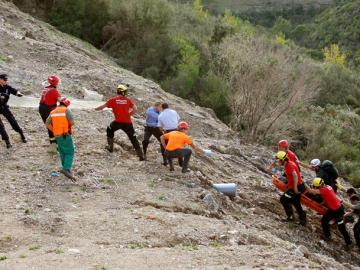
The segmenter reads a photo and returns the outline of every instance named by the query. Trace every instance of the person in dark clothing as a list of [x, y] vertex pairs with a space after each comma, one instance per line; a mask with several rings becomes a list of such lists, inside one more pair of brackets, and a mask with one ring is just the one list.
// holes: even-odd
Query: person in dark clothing
[[358, 218], [357, 222], [354, 226], [353, 231], [355, 240], [358, 247], [360, 250], [360, 195], [356, 194], [354, 194], [350, 197], [351, 207], [352, 210], [346, 213], [345, 216], [346, 217], [351, 217], [352, 215], [356, 215]]
[[319, 159], [314, 159], [312, 160], [311, 160], [309, 169], [310, 169], [316, 172], [316, 177], [323, 179], [323, 180], [327, 186], [328, 185], [332, 187], [335, 193], [337, 193], [338, 188], [342, 189], [345, 192], [344, 188], [342, 187], [341, 186], [337, 179], [339, 175], [338, 176], [338, 172], [336, 168], [332, 162], [328, 160], [324, 160], [322, 163]]
[[[52, 75], [48, 77], [48, 81], [49, 85], [43, 89], [40, 101], [39, 108], [39, 113], [44, 123], [45, 123], [49, 116], [52, 110], [53, 111], [57, 106], [57, 102], [60, 101], [61, 97], [60, 93], [58, 92], [57, 87], [60, 82], [61, 81], [59, 77], [55, 75]], [[48, 130], [48, 134], [50, 142], [50, 144], [56, 143], [55, 137], [53, 133], [49, 128]]]
[[164, 155], [165, 150], [161, 144], [160, 139], [160, 138], [163, 134], [163, 133], [158, 126], [158, 119], [159, 115], [162, 110], [162, 103], [160, 102], [156, 102], [152, 107], [148, 108], [146, 115], [146, 124], [144, 134], [144, 138], [142, 143], [143, 147], [144, 158], [146, 159], [146, 155], [148, 146], [150, 141], [150, 139], [153, 135], [160, 143], [161, 151], [163, 158], [163, 164], [167, 166], [167, 160]]
[[354, 195], [357, 195], [357, 193], [355, 189], [353, 188], [348, 188], [346, 191], [348, 197], [350, 198]]
[[312, 184], [312, 188], [306, 186], [307, 190], [311, 193], [320, 195], [322, 198], [324, 203], [328, 209], [323, 216], [321, 220], [324, 236], [324, 240], [329, 241], [331, 238], [330, 226], [329, 222], [334, 219], [337, 223], [338, 228], [342, 235], [345, 241], [346, 247], [349, 248], [351, 244], [351, 240], [346, 228], [343, 218], [345, 213], [343, 205], [340, 199], [336, 195], [334, 191], [331, 186], [325, 184], [322, 178], [315, 178]]
[[[8, 103], [11, 94], [16, 96], [21, 97], [24, 95], [19, 91], [7, 84], [8, 78], [9, 77], [5, 74], [0, 74], [0, 114], [2, 114], [7, 120], [15, 131], [20, 134], [22, 142], [26, 144], [27, 141], [24, 135], [23, 131], [16, 120], [9, 107], [7, 103]], [[0, 117], [0, 133], [2, 138], [5, 142], [7, 148], [11, 148], [12, 146], [10, 142], [10, 139], [5, 129], [5, 127]]]
[[128, 87], [125, 85], [120, 84], [117, 88], [117, 92], [118, 96], [112, 98], [107, 101], [104, 105], [100, 106], [95, 109], [96, 111], [100, 111], [106, 108], [111, 108], [113, 112], [115, 119], [107, 128], [107, 138], [108, 144], [107, 148], [109, 152], [113, 152], [114, 140], [114, 136], [116, 131], [120, 129], [124, 131], [127, 135], [133, 146], [138, 156], [140, 161], [144, 161], [144, 157], [142, 149], [140, 145], [136, 136], [131, 117], [137, 110], [137, 108], [133, 101], [125, 96], [127, 95]]
[[287, 180], [287, 190], [280, 198], [280, 202], [283, 206], [287, 217], [286, 221], [293, 221], [294, 219], [293, 209], [292, 206], [294, 206], [299, 216], [300, 225], [305, 226], [306, 224], [306, 213], [303, 209], [301, 205], [301, 195], [305, 190], [305, 188], [299, 168], [295, 163], [288, 158], [287, 153], [283, 151], [279, 151], [275, 157], [278, 161], [280, 166], [283, 166]]

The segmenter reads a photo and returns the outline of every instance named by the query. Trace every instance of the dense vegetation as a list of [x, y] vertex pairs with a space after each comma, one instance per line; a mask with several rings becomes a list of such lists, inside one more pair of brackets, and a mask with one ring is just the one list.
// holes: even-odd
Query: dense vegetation
[[[341, 173], [350, 179], [355, 184], [360, 185], [360, 143], [358, 136], [360, 129], [360, 117], [356, 112], [360, 112], [360, 79], [357, 71], [352, 70], [349, 63], [355, 63], [355, 58], [343, 53], [347, 43], [352, 52], [356, 43], [354, 39], [345, 33], [333, 34], [344, 26], [335, 27], [338, 14], [332, 12], [346, 7], [350, 13], [352, 3], [340, 3], [321, 14], [317, 19], [322, 21], [315, 30], [307, 24], [298, 24], [295, 19], [278, 17], [269, 32], [235, 16], [228, 10], [219, 15], [214, 15], [204, 9], [200, 0], [193, 1], [189, 4], [176, 3], [165, 0], [140, 0], [136, 1], [116, 0], [59, 0], [54, 2], [49, 11], [49, 21], [61, 30], [82, 38], [108, 53], [121, 65], [141, 75], [159, 82], [166, 90], [185, 98], [190, 99], [201, 105], [213, 108], [217, 115], [239, 133], [243, 138], [273, 145], [279, 138], [286, 137], [295, 142], [296, 150], [304, 160], [316, 157], [333, 160], [339, 168]], [[356, 33], [356, 23], [352, 22], [350, 32]], [[315, 61], [308, 57], [309, 52], [322, 61]], [[332, 27], [326, 27], [331, 20], [335, 20]], [[314, 31], [318, 31], [319, 35], [309, 35]], [[346, 19], [339, 19], [340, 25]], [[295, 44], [303, 44], [305, 48]]]

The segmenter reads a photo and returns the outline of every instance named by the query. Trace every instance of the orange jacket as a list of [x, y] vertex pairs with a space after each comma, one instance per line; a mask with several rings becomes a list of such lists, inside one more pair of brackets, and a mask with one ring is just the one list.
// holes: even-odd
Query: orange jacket
[[65, 135], [70, 133], [70, 124], [66, 116], [66, 112], [67, 108], [65, 107], [57, 107], [50, 113], [52, 129], [53, 132], [55, 137]]

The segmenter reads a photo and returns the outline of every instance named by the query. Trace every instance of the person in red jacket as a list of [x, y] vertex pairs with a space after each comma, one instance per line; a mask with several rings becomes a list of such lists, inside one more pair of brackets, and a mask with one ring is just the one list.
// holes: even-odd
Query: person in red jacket
[[300, 225], [306, 225], [306, 213], [303, 209], [300, 201], [301, 197], [301, 193], [305, 191], [305, 187], [302, 181], [302, 177], [299, 170], [298, 166], [292, 161], [288, 158], [287, 153], [283, 151], [279, 151], [276, 155], [276, 159], [279, 163], [279, 165], [284, 167], [285, 174], [287, 179], [287, 191], [281, 196], [280, 201], [284, 208], [285, 212], [287, 216], [287, 221], [293, 221], [294, 217], [293, 214], [293, 210], [292, 206], [294, 206], [299, 216]]
[[[295, 153], [290, 150], [290, 146], [288, 141], [286, 140], [280, 140], [278, 144], [278, 151], [282, 151], [286, 153], [289, 160], [293, 162], [298, 166], [298, 167], [300, 171], [300, 162], [298, 158]], [[273, 171], [272, 170], [275, 166], [276, 165], [276, 161], [274, 161], [269, 167], [269, 171]]]
[[108, 148], [109, 152], [113, 152], [114, 138], [115, 132], [120, 129], [124, 131], [127, 135], [131, 142], [138, 156], [140, 161], [144, 161], [144, 157], [142, 149], [136, 136], [131, 117], [137, 110], [137, 108], [133, 101], [126, 96], [128, 91], [128, 86], [120, 84], [117, 88], [117, 93], [118, 95], [108, 100], [104, 105], [100, 106], [95, 109], [96, 111], [100, 111], [106, 108], [111, 108], [113, 112], [115, 119], [107, 128], [107, 134]]
[[[55, 75], [52, 75], [48, 77], [48, 83], [50, 84], [43, 89], [40, 101], [39, 108], [39, 113], [44, 123], [46, 123], [46, 121], [49, 116], [51, 111], [53, 111], [57, 106], [57, 102], [59, 101], [60, 103], [61, 96], [57, 89], [57, 87], [60, 82], [61, 81], [59, 77]], [[48, 131], [48, 135], [50, 140], [50, 144], [55, 143], [56, 143], [55, 137], [53, 133], [49, 128]]]
[[342, 235], [345, 241], [347, 249], [351, 244], [351, 240], [346, 228], [343, 218], [345, 213], [343, 205], [341, 200], [337, 196], [331, 186], [325, 184], [322, 178], [315, 178], [312, 183], [313, 188], [307, 187], [308, 191], [313, 194], [319, 194], [322, 198], [324, 203], [328, 209], [323, 216], [321, 220], [324, 236], [324, 240], [329, 241], [331, 238], [330, 226], [329, 222], [334, 219], [336, 220], [338, 228]]

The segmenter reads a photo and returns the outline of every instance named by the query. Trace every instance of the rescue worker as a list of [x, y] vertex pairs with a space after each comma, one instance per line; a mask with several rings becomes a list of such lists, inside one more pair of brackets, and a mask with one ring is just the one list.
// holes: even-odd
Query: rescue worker
[[350, 197], [351, 207], [351, 211], [347, 212], [344, 217], [349, 217], [353, 215], [356, 215], [358, 218], [357, 222], [354, 226], [353, 231], [355, 240], [358, 247], [360, 250], [360, 195], [356, 194], [354, 194]]
[[[169, 108], [169, 106], [167, 103], [163, 103], [162, 106], [162, 111], [159, 116], [158, 121], [158, 126], [160, 130], [161, 131], [165, 134], [177, 130], [180, 119], [180, 117], [178, 113], [174, 110]], [[182, 160], [180, 157], [178, 160], [180, 166], [182, 167]], [[164, 162], [164, 165], [167, 165], [167, 162]], [[167, 143], [166, 139], [165, 142]]]
[[74, 125], [74, 121], [73, 116], [69, 108], [70, 104], [70, 100], [69, 100], [64, 97], [60, 99], [59, 104], [55, 109], [51, 111], [49, 116], [46, 121], [47, 128], [51, 131], [55, 138], [57, 145], [57, 149], [60, 155], [61, 162], [62, 168], [61, 173], [72, 180], [76, 180], [75, 179], [72, 173], [72, 169], [74, 157], [74, 151], [75, 153], [74, 145], [72, 137], [72, 129]]
[[174, 168], [172, 158], [179, 158], [183, 160], [182, 165], [182, 173], [186, 173], [189, 172], [188, 166], [192, 153], [191, 149], [184, 147], [187, 145], [194, 149], [197, 153], [204, 154], [206, 153], [202, 150], [194, 145], [191, 138], [187, 134], [189, 127], [188, 123], [182, 121], [178, 125], [177, 131], [173, 131], [165, 134], [160, 138], [162, 144], [165, 149], [165, 156], [168, 160], [170, 167], [170, 171], [174, 171]]
[[[278, 142], [278, 151], [282, 151], [286, 152], [288, 159], [296, 164], [300, 170], [300, 162], [298, 158], [295, 153], [290, 150], [290, 145], [288, 141], [283, 139]], [[271, 170], [275, 167], [276, 163], [276, 160], [269, 166], [268, 170], [271, 172], [273, 171]]]
[[331, 186], [326, 184], [323, 179], [318, 177], [313, 180], [312, 184], [312, 188], [306, 187], [309, 192], [315, 195], [319, 194], [322, 198], [324, 203], [328, 209], [321, 219], [322, 228], [323, 228], [324, 237], [323, 237], [325, 241], [329, 241], [331, 238], [330, 226], [329, 222], [334, 219], [336, 220], [338, 228], [342, 235], [345, 241], [346, 247], [349, 248], [351, 244], [351, 240], [346, 228], [343, 218], [345, 213], [344, 208], [340, 199], [336, 195], [336, 194]]
[[[49, 85], [45, 87], [42, 91], [42, 94], [40, 100], [39, 109], [39, 113], [44, 123], [45, 123], [49, 116], [51, 111], [55, 109], [57, 105], [57, 102], [60, 101], [61, 97], [60, 93], [58, 92], [57, 87], [58, 85], [61, 81], [59, 77], [55, 75], [51, 75], [52, 76], [49, 76], [47, 82], [48, 80]], [[50, 142], [50, 144], [56, 143], [55, 137], [53, 133], [49, 128], [48, 130], [48, 134]]]
[[294, 219], [293, 210], [292, 206], [294, 206], [299, 216], [300, 225], [306, 225], [306, 213], [303, 209], [300, 201], [301, 197], [301, 193], [305, 192], [305, 187], [303, 183], [301, 174], [297, 165], [292, 161], [288, 157], [285, 151], [279, 151], [275, 157], [279, 164], [279, 165], [284, 167], [284, 171], [287, 179], [287, 191], [281, 196], [280, 201], [284, 208], [287, 217], [286, 221], [293, 221]]
[[[16, 96], [21, 97], [24, 95], [19, 91], [7, 84], [8, 78], [7, 74], [0, 74], [0, 115], [2, 114], [7, 120], [10, 124], [14, 131], [15, 131], [20, 134], [22, 142], [25, 143], [27, 142], [22, 129], [20, 127], [10, 109], [7, 103], [8, 103], [11, 94]], [[5, 141], [6, 145], [7, 148], [11, 148], [12, 146], [10, 142], [10, 139], [5, 129], [5, 127], [0, 117], [0, 133], [3, 141]]]
[[120, 129], [124, 131], [127, 135], [131, 142], [138, 156], [140, 161], [144, 161], [144, 157], [142, 149], [135, 135], [135, 131], [133, 125], [131, 117], [133, 114], [137, 112], [137, 108], [133, 101], [127, 97], [128, 86], [120, 84], [117, 88], [117, 93], [118, 95], [108, 100], [104, 105], [100, 106], [95, 109], [96, 111], [100, 111], [106, 108], [111, 108], [113, 112], [115, 119], [107, 128], [107, 140], [108, 144], [107, 148], [109, 152], [113, 153], [114, 141], [114, 135], [116, 131]]
[[157, 101], [154, 105], [149, 108], [148, 109], [146, 113], [146, 123], [144, 133], [144, 138], [142, 142], [143, 147], [143, 151], [145, 160], [147, 159], [146, 156], [150, 138], [153, 136], [159, 141], [163, 158], [163, 164], [167, 166], [167, 160], [164, 155], [164, 153], [165, 149], [162, 147], [161, 143], [160, 138], [163, 134], [159, 127], [158, 126], [158, 119], [159, 115], [162, 110], [162, 103]]
[[308, 168], [316, 172], [316, 177], [323, 179], [326, 185], [330, 185], [333, 189], [336, 194], [338, 189], [338, 188], [346, 192], [345, 188], [341, 186], [337, 179], [339, 175], [338, 176], [338, 172], [336, 168], [332, 162], [328, 160], [324, 160], [322, 163], [319, 159], [315, 159], [311, 160], [310, 165]]

